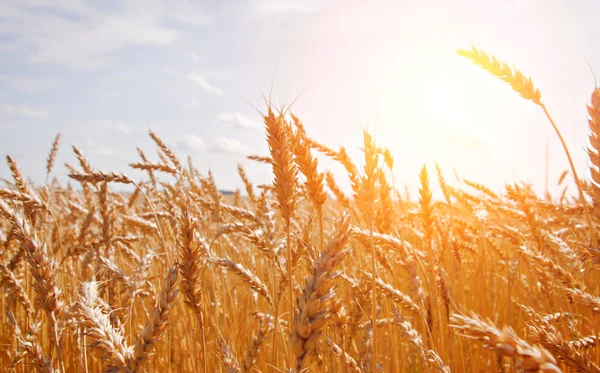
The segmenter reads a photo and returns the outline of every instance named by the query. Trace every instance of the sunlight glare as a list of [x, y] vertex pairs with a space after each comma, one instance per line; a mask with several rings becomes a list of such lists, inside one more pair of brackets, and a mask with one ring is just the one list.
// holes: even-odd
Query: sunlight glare
[[416, 56], [409, 64], [408, 68], [401, 68], [391, 65], [384, 69], [380, 86], [381, 96], [379, 102], [379, 108], [381, 140], [388, 142], [391, 147], [398, 147], [407, 142], [420, 144], [421, 156], [427, 161], [444, 159], [451, 152], [467, 153], [487, 147], [493, 142], [494, 132], [498, 131], [485, 123], [486, 113], [484, 108], [490, 105], [491, 95], [481, 95], [481, 75], [469, 62], [448, 51], [432, 55]]

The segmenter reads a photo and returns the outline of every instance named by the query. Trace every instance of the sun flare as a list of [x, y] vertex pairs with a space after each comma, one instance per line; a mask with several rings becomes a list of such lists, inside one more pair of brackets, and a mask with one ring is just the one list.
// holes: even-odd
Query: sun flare
[[486, 106], [491, 97], [481, 94], [481, 78], [475, 69], [452, 52], [446, 51], [432, 55], [415, 56], [410, 62], [409, 68], [400, 69], [392, 65], [386, 66], [379, 84], [379, 129], [381, 138], [392, 147], [401, 146], [395, 140], [403, 143], [407, 140], [427, 142], [428, 154], [419, 154], [426, 159], [441, 160], [447, 157], [448, 151], [459, 152], [467, 152], [487, 146], [493, 142], [493, 129], [482, 118], [482, 113], [477, 109]]

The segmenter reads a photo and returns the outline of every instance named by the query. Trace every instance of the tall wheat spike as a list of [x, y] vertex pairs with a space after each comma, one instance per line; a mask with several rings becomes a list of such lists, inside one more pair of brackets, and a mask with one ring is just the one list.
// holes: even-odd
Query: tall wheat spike
[[531, 78], [527, 77], [517, 69], [510, 67], [495, 57], [489, 55], [472, 46], [471, 50], [458, 49], [458, 54], [473, 61], [473, 63], [480, 66], [495, 76], [510, 84], [514, 91], [518, 93], [524, 98], [528, 100], [532, 100], [535, 104], [541, 107], [544, 113], [551, 124], [560, 141], [569, 163], [574, 180], [578, 189], [580, 201], [584, 207], [592, 245], [595, 250], [598, 242], [586, 199], [585, 198], [583, 188], [575, 167], [568, 147], [562, 135], [555, 122], [549, 113], [545, 105], [541, 100], [541, 93], [533, 84]]
[[590, 170], [592, 181], [592, 196], [595, 208], [600, 207], [600, 88], [596, 88], [592, 93], [590, 102], [587, 106], [589, 127], [590, 131], [588, 152], [590, 163]]
[[532, 79], [526, 76], [519, 70], [508, 65], [494, 56], [489, 55], [473, 46], [470, 50], [464, 49], [458, 50], [458, 54], [471, 60], [476, 64], [480, 66], [495, 76], [511, 85], [512, 89], [522, 97], [528, 100], [532, 100], [536, 105], [542, 105], [540, 91], [534, 85]]

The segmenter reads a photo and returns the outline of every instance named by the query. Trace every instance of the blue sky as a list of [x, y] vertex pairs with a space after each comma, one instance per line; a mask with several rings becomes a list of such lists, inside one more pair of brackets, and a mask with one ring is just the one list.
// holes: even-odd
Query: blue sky
[[[252, 179], [259, 184], [270, 180], [269, 168], [244, 159], [247, 154], [267, 155], [261, 119], [253, 107], [264, 111], [263, 92], [268, 93], [272, 82], [274, 103], [289, 103], [300, 95], [293, 108], [314, 138], [331, 146], [345, 145], [359, 162], [362, 130], [369, 129], [381, 145], [389, 147], [396, 159], [396, 182], [416, 188], [420, 166], [439, 163], [449, 178], [455, 168], [460, 175], [499, 189], [506, 183], [525, 180], [543, 191], [546, 141], [550, 148], [551, 185], [568, 165], [559, 144], [539, 108], [515, 95], [508, 86], [454, 53], [473, 44], [517, 66], [534, 80], [567, 140], [580, 172], [586, 173], [587, 122], [585, 108], [595, 83], [583, 56], [600, 75], [599, 21], [600, 2], [592, 0], [570, 1], [375, 1], [299, 0], [191, 1], [176, 0], [102, 1], [0, 0], [0, 152], [12, 155], [26, 174], [39, 183], [45, 179], [45, 159], [55, 134], [62, 131], [63, 141], [55, 174], [61, 181], [68, 181], [62, 162], [74, 162], [69, 145], [80, 147], [97, 169], [120, 171], [137, 176], [126, 164], [137, 161], [136, 146], [157, 159], [147, 132], [152, 128], [184, 158], [189, 154], [203, 174], [210, 168], [222, 189], [240, 187], [235, 164], [243, 163]], [[0, 177], [8, 177], [8, 168], [1, 166]], [[342, 170], [334, 167], [344, 185]]]

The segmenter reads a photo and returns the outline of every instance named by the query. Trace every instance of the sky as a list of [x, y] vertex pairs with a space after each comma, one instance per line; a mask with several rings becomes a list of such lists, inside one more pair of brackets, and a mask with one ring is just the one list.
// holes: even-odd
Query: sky
[[[93, 1], [79, 0], [0, 0], [0, 153], [12, 155], [26, 175], [37, 184], [45, 182], [45, 161], [55, 134], [62, 133], [62, 143], [54, 173], [63, 184], [69, 180], [63, 162], [76, 163], [70, 146], [81, 148], [96, 169], [144, 177], [126, 165], [139, 161], [135, 147], [140, 147], [155, 161], [159, 160], [148, 132], [151, 128], [184, 159], [190, 154], [196, 167], [205, 175], [210, 169], [222, 190], [242, 187], [235, 167], [240, 162], [257, 185], [271, 181], [270, 168], [245, 159], [248, 154], [269, 155], [259, 111], [267, 110], [263, 97], [270, 94], [275, 106], [294, 102], [291, 110], [302, 119], [309, 134], [318, 141], [335, 148], [343, 144], [360, 164], [363, 129], [371, 132], [379, 145], [389, 148], [395, 157], [394, 177], [398, 186], [405, 184], [417, 191], [419, 169], [425, 164], [434, 175], [434, 162], [440, 165], [447, 178], [464, 177], [500, 191], [506, 183], [527, 182], [541, 193], [545, 189], [546, 152], [549, 148], [549, 183], [552, 192], [560, 175], [568, 166], [562, 147], [540, 108], [516, 95], [509, 86], [455, 53], [457, 49], [476, 46], [515, 66], [531, 78], [542, 93], [542, 98], [564, 135], [581, 176], [589, 175], [586, 151], [588, 133], [586, 107], [595, 84], [592, 70], [600, 74], [600, 50], [598, 46], [600, 2], [593, 0], [422, 1], [254, 0], [195, 1], [173, 0]], [[343, 186], [349, 185], [341, 168], [325, 160], [322, 164], [333, 169]], [[6, 165], [0, 166], [0, 177], [10, 177]]]

